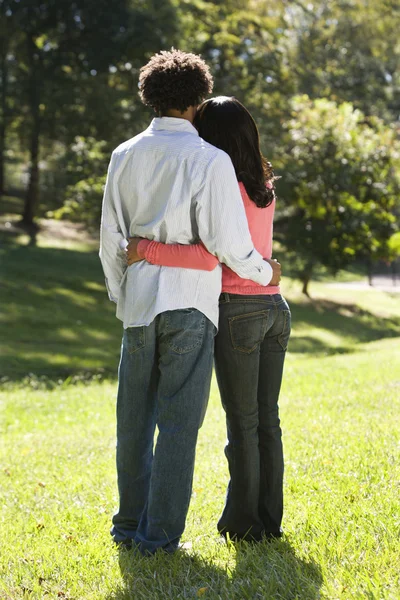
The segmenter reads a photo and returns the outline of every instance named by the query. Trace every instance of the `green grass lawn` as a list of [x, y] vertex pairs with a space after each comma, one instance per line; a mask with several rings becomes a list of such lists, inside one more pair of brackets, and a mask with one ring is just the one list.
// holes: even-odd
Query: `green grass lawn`
[[[17, 381], [29, 374], [63, 379], [77, 373], [101, 373], [115, 377], [119, 353], [121, 327], [115, 316], [115, 306], [107, 298], [97, 250], [83, 242], [68, 243], [59, 239], [39, 239], [39, 247], [31, 248], [10, 237], [0, 248], [0, 281], [2, 302], [0, 309], [0, 336], [2, 340], [0, 361], [0, 375], [12, 381]], [[369, 290], [360, 292], [331, 288], [323, 283], [313, 283], [311, 287], [312, 301], [300, 295], [300, 284], [284, 278], [282, 287], [291, 304], [294, 325], [291, 346], [291, 353], [307, 355], [353, 352], [357, 344], [400, 335], [400, 295]]]
[[[114, 459], [115, 443], [115, 376], [120, 340], [120, 327], [105, 294], [96, 252], [79, 245], [64, 247], [58, 242], [28, 249], [11, 240], [1, 250], [2, 317], [0, 333], [3, 340], [0, 434], [1, 477], [0, 599], [141, 600], [201, 598], [213, 600], [351, 598], [400, 599], [399, 561], [400, 547], [400, 415], [400, 296], [369, 290], [362, 294], [317, 283], [312, 286], [313, 301], [301, 298], [298, 286], [287, 279], [283, 287], [293, 309], [294, 331], [288, 354], [281, 398], [281, 412], [286, 460], [284, 538], [276, 542], [254, 546], [221, 544], [215, 526], [223, 505], [228, 472], [224, 456], [225, 424], [215, 381], [205, 422], [200, 432], [193, 495], [184, 538], [194, 543], [190, 555], [159, 556], [149, 559], [113, 547], [108, 531], [117, 500]], [[106, 380], [73, 384], [75, 374], [102, 373]]]

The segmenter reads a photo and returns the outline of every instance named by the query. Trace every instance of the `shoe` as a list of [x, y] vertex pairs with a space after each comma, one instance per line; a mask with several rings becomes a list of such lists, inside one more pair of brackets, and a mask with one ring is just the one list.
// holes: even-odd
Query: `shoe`
[[231, 543], [245, 542], [250, 543], [259, 543], [265, 541], [272, 541], [281, 538], [283, 535], [283, 531], [279, 530], [278, 532], [267, 532], [263, 531], [258, 533], [253, 534], [249, 533], [244, 534], [240, 534], [232, 532], [220, 532], [222, 536], [228, 544], [228, 538]]
[[114, 541], [114, 544], [120, 549], [122, 549], [131, 550], [133, 546], [133, 540], [128, 538], [127, 539], [120, 541]]
[[283, 537], [283, 532], [284, 531], [280, 530], [277, 532], [263, 532], [261, 541], [271, 541], [279, 539]]
[[188, 542], [180, 543], [179, 544], [177, 550], [180, 551], [189, 552], [193, 549], [193, 545], [191, 541], [186, 541]]
[[261, 532], [252, 534], [250, 532], [241, 534], [234, 532], [224, 531], [220, 532], [221, 536], [225, 539], [226, 542], [237, 543], [241, 542], [256, 543], [262, 541], [264, 533], [265, 532]]
[[139, 546], [139, 551], [145, 556], [153, 556], [158, 553], [170, 554], [171, 555], [178, 553], [189, 553], [192, 549], [192, 542], [189, 541], [184, 543], [180, 543], [177, 545], [173, 544], [169, 544], [163, 547], [159, 547], [152, 552], [148, 551], [141, 551]]

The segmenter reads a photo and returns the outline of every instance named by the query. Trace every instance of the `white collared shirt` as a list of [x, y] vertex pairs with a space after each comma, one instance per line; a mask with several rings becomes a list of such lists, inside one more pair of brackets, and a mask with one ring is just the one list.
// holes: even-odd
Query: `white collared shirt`
[[126, 267], [124, 248], [128, 237], [137, 236], [166, 243], [193, 244], [202, 241], [209, 251], [242, 277], [267, 286], [272, 276], [272, 268], [254, 248], [250, 235], [244, 208], [232, 163], [227, 154], [204, 141], [190, 122], [179, 118], [163, 117], [154, 119], [148, 129], [119, 146], [112, 154], [104, 194], [102, 213], [100, 255], [110, 299], [117, 303], [117, 317], [122, 320], [125, 328], [150, 324], [157, 315], [165, 311], [194, 307], [203, 313], [217, 326], [218, 322], [218, 300], [221, 290], [221, 268], [219, 264], [212, 272], [199, 270], [158, 266], [142, 261]]

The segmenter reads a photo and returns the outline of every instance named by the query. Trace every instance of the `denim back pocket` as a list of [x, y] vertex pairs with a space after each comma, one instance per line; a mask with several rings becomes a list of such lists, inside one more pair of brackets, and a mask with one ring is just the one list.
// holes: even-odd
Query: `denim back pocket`
[[165, 312], [165, 320], [164, 339], [170, 349], [179, 354], [184, 354], [189, 352], [200, 346], [203, 342], [206, 319], [205, 315], [196, 309], [189, 308]]
[[132, 354], [145, 346], [145, 326], [139, 327], [131, 327], [124, 330], [123, 342], [129, 353]]
[[270, 311], [270, 309], [244, 314], [232, 317], [229, 318], [229, 324], [231, 340], [234, 349], [249, 354], [254, 351], [264, 339], [268, 325], [268, 318]]

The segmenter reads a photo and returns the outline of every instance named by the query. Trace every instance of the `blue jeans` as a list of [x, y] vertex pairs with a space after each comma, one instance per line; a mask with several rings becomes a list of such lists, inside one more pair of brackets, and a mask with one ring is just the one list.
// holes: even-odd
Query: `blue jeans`
[[225, 451], [228, 461], [230, 476], [224, 511], [218, 523], [218, 531], [235, 539], [260, 539], [264, 536], [280, 536], [283, 507], [283, 477], [284, 465], [278, 402], [283, 372], [284, 360], [290, 334], [291, 315], [287, 303], [281, 295], [244, 296], [222, 293], [220, 301], [219, 331], [216, 338], [215, 351], [216, 373], [223, 406], [226, 413], [228, 441]]
[[[208, 401], [212, 370], [215, 326], [196, 308], [163, 312], [148, 326], [129, 328], [124, 331], [119, 372], [119, 383], [117, 403], [117, 465], [119, 500], [119, 509], [113, 518], [112, 534], [115, 542], [132, 542], [143, 553], [153, 553], [159, 548], [172, 552], [176, 549], [183, 532], [191, 495], [196, 443], [199, 429], [203, 421]], [[157, 441], [153, 449], [154, 436], [156, 425], [158, 429]]]

